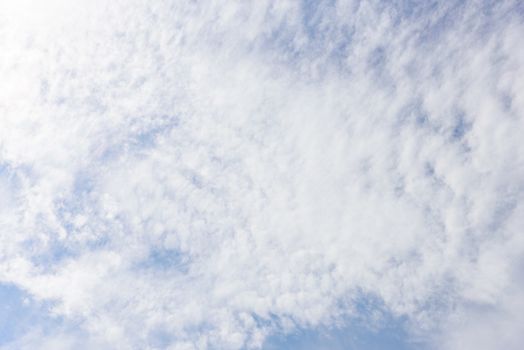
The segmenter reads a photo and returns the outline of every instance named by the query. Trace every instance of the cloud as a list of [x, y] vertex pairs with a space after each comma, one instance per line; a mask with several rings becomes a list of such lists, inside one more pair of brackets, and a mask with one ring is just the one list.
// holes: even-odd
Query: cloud
[[[0, 65], [4, 83], [0, 87], [0, 280], [26, 291], [35, 302], [52, 303], [50, 312], [63, 318], [66, 325], [46, 333], [38, 326], [5, 348], [76, 348], [81, 340], [86, 348], [103, 348], [115, 343], [124, 348], [260, 348], [273, 333], [340, 326], [361, 315], [371, 329], [374, 321], [356, 307], [363, 296], [377, 299], [393, 317], [404, 317], [411, 337], [421, 337], [438, 348], [456, 349], [475, 344], [474, 334], [487, 329], [510, 348], [521, 345], [518, 298], [523, 286], [516, 278], [524, 251], [521, 236], [524, 150], [519, 138], [522, 134], [524, 47], [518, 39], [524, 28], [518, 4], [510, 2], [436, 2], [418, 5], [401, 2], [205, 2], [79, 1], [74, 5], [59, 0], [37, 7], [5, 1], [0, 8], [0, 50], [6, 54]], [[498, 346], [483, 340], [485, 350]]]

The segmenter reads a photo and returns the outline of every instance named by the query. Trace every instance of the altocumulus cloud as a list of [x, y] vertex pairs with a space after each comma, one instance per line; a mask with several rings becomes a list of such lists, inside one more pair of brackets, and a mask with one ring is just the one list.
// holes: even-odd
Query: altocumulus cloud
[[524, 345], [524, 45], [524, 9], [518, 1], [103, 1], [0, 1], [0, 279], [4, 297], [0, 304], [11, 307], [12, 324], [1, 333], [2, 349], [255, 349], [268, 347], [267, 338], [314, 329], [351, 330], [352, 322], [370, 330], [393, 319], [401, 319], [405, 336], [433, 349], [521, 349]]

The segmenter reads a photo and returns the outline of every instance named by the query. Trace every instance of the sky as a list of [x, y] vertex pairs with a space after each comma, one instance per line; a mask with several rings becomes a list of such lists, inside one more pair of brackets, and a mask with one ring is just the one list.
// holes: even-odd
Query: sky
[[524, 348], [524, 5], [518, 1], [447, 1], [259, 0], [255, 1], [183, 0], [0, 0], [0, 350], [136, 349], [395, 350], [519, 350]]

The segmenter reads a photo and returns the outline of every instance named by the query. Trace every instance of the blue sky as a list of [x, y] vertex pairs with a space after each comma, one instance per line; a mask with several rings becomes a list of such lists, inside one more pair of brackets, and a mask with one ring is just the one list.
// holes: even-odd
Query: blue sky
[[339, 350], [345, 349], [366, 350], [411, 350], [428, 348], [427, 341], [420, 339], [414, 339], [407, 334], [405, 320], [383, 315], [384, 319], [377, 325], [371, 327], [361, 321], [348, 319], [341, 325], [329, 328], [325, 327], [321, 327], [305, 329], [297, 329], [288, 334], [276, 334], [268, 338], [262, 348], [269, 350], [276, 349], [285, 349], [318, 350], [322, 349]]
[[519, 1], [244, 1], [47, 0], [0, 1], [0, 225], [0, 349], [167, 349], [171, 350], [216, 349], [497, 350], [523, 348], [524, 176], [524, 82], [523, 11]]
[[401, 331], [397, 330], [374, 331], [364, 330], [355, 331], [355, 328], [344, 328], [339, 330], [307, 331], [297, 331], [290, 335], [273, 336], [267, 340], [263, 348], [268, 349], [301, 349], [305, 350], [310, 349], [329, 349], [333, 350], [342, 349], [385, 350], [387, 349], [398, 350], [421, 349], [420, 344], [416, 346], [408, 342], [406, 337]]

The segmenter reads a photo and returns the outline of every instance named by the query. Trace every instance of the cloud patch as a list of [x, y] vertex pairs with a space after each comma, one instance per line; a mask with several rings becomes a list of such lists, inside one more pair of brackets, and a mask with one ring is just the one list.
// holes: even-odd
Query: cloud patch
[[45, 6], [5, 1], [0, 8], [0, 51], [7, 53], [0, 63], [4, 83], [0, 87], [0, 281], [16, 286], [32, 297], [32, 302], [48, 303], [64, 323], [44, 335], [41, 324], [6, 345], [6, 349], [33, 348], [109, 348], [116, 343], [125, 348], [223, 349], [262, 348], [273, 334], [336, 327], [351, 329], [352, 320], [361, 317], [363, 325], [373, 328], [373, 319], [358, 307], [362, 297], [377, 299], [391, 317], [404, 319], [407, 334], [439, 349], [459, 349], [464, 343], [480, 349], [496, 349], [497, 344], [471, 336], [487, 329], [511, 350], [522, 344], [518, 296], [523, 293], [520, 272], [524, 246], [521, 238], [524, 155], [522, 141], [524, 47], [520, 39], [524, 24], [517, 2], [434, 2], [427, 4], [337, 1], [313, 2], [202, 2], [80, 1], [74, 5], [54, 0]]

